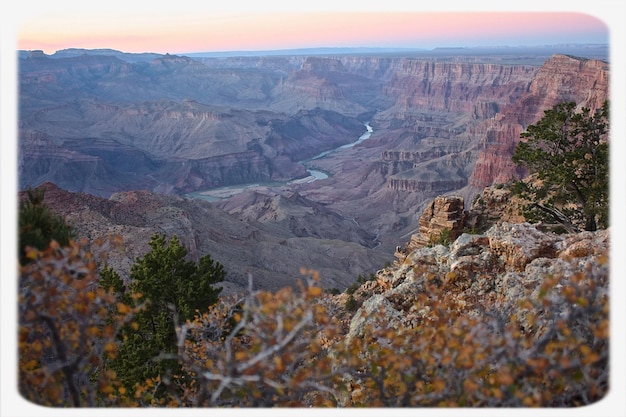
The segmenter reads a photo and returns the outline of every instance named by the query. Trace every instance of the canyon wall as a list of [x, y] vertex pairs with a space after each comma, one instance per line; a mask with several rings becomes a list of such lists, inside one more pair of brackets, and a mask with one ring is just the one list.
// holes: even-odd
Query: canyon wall
[[508, 104], [522, 93], [526, 91], [538, 68], [529, 66], [507, 66], [492, 64], [462, 63], [447, 63], [406, 60], [396, 70], [392, 79], [386, 85], [383, 91], [385, 95], [396, 97], [396, 104], [385, 112], [394, 114], [394, 119], [407, 120], [415, 112], [463, 113], [471, 117], [484, 119], [493, 116], [502, 105]]
[[480, 144], [481, 149], [468, 184], [479, 188], [496, 183], [502, 183], [512, 178], [519, 177], [519, 169], [511, 163], [510, 158], [519, 140], [519, 134], [530, 124], [534, 124], [542, 118], [545, 110], [551, 109], [556, 103], [574, 101], [579, 109], [585, 106], [593, 112], [601, 108], [604, 102], [609, 99], [609, 65], [605, 62], [561, 55], [555, 55], [540, 68], [529, 87], [527, 92], [514, 102], [507, 106], [492, 120], [485, 121], [485, 133]]
[[[395, 105], [375, 115], [374, 123], [402, 139], [381, 153], [381, 161], [393, 165], [387, 170], [391, 175], [387, 185], [397, 190], [430, 190], [444, 192], [468, 186], [477, 190], [495, 183], [502, 183], [522, 175], [521, 169], [511, 162], [511, 157], [521, 133], [530, 124], [536, 122], [543, 116], [543, 112], [559, 102], [574, 101], [581, 107], [586, 107], [595, 112], [608, 97], [609, 70], [606, 62], [555, 54], [540, 67], [428, 62], [405, 62], [385, 86], [382, 93], [396, 97]], [[446, 183], [435, 172], [450, 164], [447, 160], [471, 151], [472, 156], [460, 158], [468, 162], [453, 173], [444, 171], [443, 176], [450, 176], [450, 181]], [[431, 163], [438, 160], [436, 169]], [[462, 180], [454, 179], [457, 174]]]
[[[346, 216], [381, 239], [383, 248], [395, 247], [397, 240], [416, 230], [420, 210], [438, 194], [457, 193], [467, 203], [486, 186], [507, 181], [524, 173], [510, 161], [521, 132], [558, 101], [571, 101], [596, 110], [608, 96], [609, 65], [603, 61], [559, 54], [540, 60], [511, 55], [453, 56], [452, 52], [446, 56], [346, 55], [201, 59], [168, 55], [131, 61], [120, 55], [75, 55], [54, 59], [37, 53], [20, 60], [19, 183], [22, 189], [49, 181], [71, 191], [86, 192], [106, 197], [116, 192], [141, 189], [168, 194], [184, 194], [219, 187], [259, 183], [275, 185], [269, 193], [295, 192]], [[374, 129], [369, 139], [353, 147], [342, 147], [355, 141], [363, 132], [366, 121]], [[301, 181], [308, 176], [307, 168], [322, 171], [328, 178], [311, 182]], [[253, 213], [258, 200], [241, 200]], [[324, 157], [309, 160], [325, 151]]]
[[[131, 146], [145, 161], [139, 166], [156, 168], [141, 179], [124, 171], [117, 172], [118, 183], [128, 177], [133, 183], [119, 189], [131, 189], [137, 183], [156, 189], [182, 193], [196, 187], [207, 187], [301, 176], [303, 171], [294, 166], [287, 167], [284, 159], [273, 162], [281, 155], [295, 162], [348, 142], [359, 135], [365, 117], [370, 117], [372, 125], [389, 139], [380, 156], [389, 177], [388, 186], [400, 190], [443, 190], [461, 185], [479, 187], [506, 180], [519, 174], [508, 160], [522, 130], [556, 102], [573, 100], [594, 110], [608, 97], [608, 63], [556, 54], [541, 65], [507, 65], [489, 62], [452, 62], [394, 56], [274, 57], [201, 61], [169, 54], [143, 62], [126, 62], [121, 55], [84, 55], [53, 59], [33, 53], [29, 58], [20, 60], [20, 129], [23, 154], [31, 160], [40, 153], [29, 148], [28, 134], [45, 131], [50, 146], [65, 150], [65, 163], [98, 159], [90, 169], [95, 172], [97, 164], [114, 173], [119, 163], [105, 158], [86, 142], [116, 144], [124, 151]], [[226, 168], [231, 181], [211, 168], [195, 175], [203, 180], [174, 177], [169, 185], [153, 181], [154, 177], [166, 178], [156, 167], [165, 162], [168, 167], [179, 161], [197, 161], [195, 171], [201, 171], [211, 158], [232, 154], [231, 160], [250, 151], [251, 164], [240, 164], [240, 174]], [[471, 150], [470, 162], [455, 173], [467, 181], [465, 185], [456, 180], [446, 182], [433, 175], [431, 184], [420, 164], [436, 159], [444, 163], [445, 156]], [[29, 183], [51, 179], [63, 184], [63, 179], [51, 172], [45, 177], [26, 173]], [[22, 166], [52, 166], [52, 160], [37, 164], [31, 161]], [[182, 189], [174, 183], [187, 183]], [[102, 192], [87, 188], [83, 191]]]

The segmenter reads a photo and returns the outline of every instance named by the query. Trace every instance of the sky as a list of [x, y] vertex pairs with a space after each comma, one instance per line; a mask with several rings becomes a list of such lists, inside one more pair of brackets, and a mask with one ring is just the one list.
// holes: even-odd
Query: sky
[[[611, 115], [626, 115], [624, 76], [626, 72], [622, 0], [520, 0], [516, 1], [388, 0], [320, 0], [280, 2], [273, 0], [170, 0], [166, 2], [130, 0], [100, 0], [96, 2], [69, 0], [21, 0], [2, 2], [0, 16], [1, 43], [0, 52], [1, 99], [0, 182], [2, 197], [2, 232], [15, 218], [16, 173], [16, 53], [16, 49], [41, 50], [49, 54], [64, 48], [109, 48], [127, 52], [149, 52], [179, 54], [197, 52], [266, 50], [321, 47], [406, 47], [415, 48], [536, 45], [570, 43], [608, 43], [610, 48], [611, 88]], [[15, 369], [15, 353], [11, 340], [17, 329], [12, 299], [15, 289], [13, 280], [9, 279], [14, 272], [5, 268], [14, 264], [15, 244], [14, 233], [0, 233], [0, 264], [2, 268], [2, 370]], [[623, 305], [612, 313], [612, 334], [621, 336], [612, 340], [612, 357], [620, 361], [619, 371], [612, 373], [611, 390], [614, 394], [598, 408], [567, 409], [567, 416], [606, 415], [623, 415], [626, 386], [623, 369], [624, 333], [623, 324], [626, 320]], [[82, 416], [82, 410], [61, 410], [34, 408], [15, 397], [13, 372], [2, 372], [2, 415], [21, 416], [35, 415]], [[611, 212], [620, 214], [626, 206], [624, 150], [625, 140], [611, 141], [611, 171], [611, 206], [620, 208]], [[611, 218], [613, 253], [626, 254], [626, 246], [620, 236], [626, 235], [626, 216], [616, 215]], [[611, 136], [622, 140], [626, 135], [623, 116], [611, 119]], [[465, 410], [445, 414], [484, 417], [501, 415], [501, 410]], [[164, 410], [133, 410], [132, 414], [119, 409], [115, 415], [178, 415]], [[626, 256], [612, 257], [611, 271], [626, 270]], [[625, 279], [612, 281], [612, 293], [623, 299]], [[537, 410], [507, 410], [507, 416], [537, 415]], [[91, 415], [110, 415], [108, 410], [90, 410]], [[540, 415], [561, 415], [558, 410], [542, 410]], [[206, 415], [206, 410], [188, 411], [187, 415]], [[440, 415], [423, 409], [419, 415]]]
[[561, 11], [543, 12], [502, 12], [390, 11], [314, 11], [279, 11], [212, 10], [202, 9], [196, 12], [177, 11], [170, 13], [147, 12], [115, 13], [74, 12], [69, 14], [56, 12], [36, 13], [21, 20], [17, 28], [17, 49], [42, 50], [48, 54], [67, 48], [110, 48], [127, 52], [186, 53], [199, 52], [269, 50], [318, 47], [403, 47], [426, 49], [450, 47], [545, 45], [568, 43], [609, 43], [609, 27], [599, 18], [586, 13]]

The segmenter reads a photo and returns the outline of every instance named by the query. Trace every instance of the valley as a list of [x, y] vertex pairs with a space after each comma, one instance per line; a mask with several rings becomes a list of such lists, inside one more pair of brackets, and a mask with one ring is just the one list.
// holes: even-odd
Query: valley
[[318, 180], [326, 179], [329, 176], [324, 172], [309, 168], [314, 165], [314, 161], [321, 159], [332, 153], [353, 147], [368, 139], [373, 131], [371, 127], [366, 122], [365, 126], [366, 130], [356, 141], [323, 152], [308, 159], [297, 162], [303, 165], [309, 174], [309, 176], [292, 180], [285, 182], [278, 182], [262, 184], [257, 183], [234, 186], [219, 187], [204, 191], [196, 191], [192, 193], [186, 194], [187, 197], [198, 198], [211, 202], [213, 202], [239, 194], [247, 190], [267, 190], [271, 187], [285, 191], [291, 187], [298, 184], [308, 184]]
[[300, 266], [320, 270], [325, 287], [344, 289], [360, 274], [372, 273], [392, 258], [395, 247], [404, 244], [419, 227], [418, 218], [426, 204], [440, 194], [457, 194], [469, 203], [484, 187], [524, 175], [509, 159], [522, 131], [558, 101], [571, 101], [595, 111], [608, 98], [609, 70], [605, 49], [564, 47], [557, 49], [490, 51], [438, 51], [416, 54], [289, 55], [236, 57], [194, 57], [167, 55], [91, 54], [87, 50], [50, 56], [32, 50], [19, 53], [19, 137], [18, 174], [20, 190], [47, 184], [50, 204], [76, 224], [80, 232], [93, 238], [115, 232], [125, 236], [126, 248], [116, 261], [122, 270], [145, 251], [148, 237], [154, 230], [179, 235], [194, 256], [209, 252], [231, 272], [228, 280], [236, 288], [245, 284], [246, 271], [254, 270], [260, 288], [272, 289], [298, 278]]

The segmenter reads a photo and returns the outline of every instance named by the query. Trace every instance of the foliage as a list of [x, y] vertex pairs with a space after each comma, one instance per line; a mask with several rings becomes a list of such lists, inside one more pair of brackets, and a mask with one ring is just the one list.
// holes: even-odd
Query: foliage
[[[335, 336], [337, 328], [328, 307], [321, 302], [323, 293], [317, 273], [311, 271], [306, 283], [300, 282], [297, 291], [290, 287], [284, 288], [275, 293], [253, 291], [251, 277], [248, 295], [243, 300], [231, 299], [222, 300], [207, 312], [180, 326], [178, 330], [179, 355], [186, 369], [198, 377], [184, 392], [174, 405], [182, 406], [301, 406], [308, 402], [317, 406], [335, 406], [332, 380], [335, 376], [331, 368], [331, 359], [325, 352], [325, 345]], [[225, 336], [222, 329], [228, 328], [232, 322], [233, 326]]]
[[[350, 338], [341, 335], [332, 309], [313, 278], [296, 293], [287, 287], [275, 294], [251, 291], [244, 300], [223, 300], [200, 317], [178, 327], [179, 355], [186, 368], [199, 377], [180, 396], [163, 405], [178, 406], [307, 406], [398, 407], [403, 406], [460, 407], [568, 407], [585, 405], [600, 400], [608, 390], [608, 321], [607, 282], [596, 282], [582, 271], [569, 278], [548, 277], [534, 295], [520, 298], [518, 302], [503, 309], [485, 309], [479, 314], [469, 315], [464, 303], [441, 285], [440, 277], [428, 277], [427, 289], [415, 299], [402, 319], [394, 319], [380, 312], [371, 315], [363, 333]], [[236, 324], [226, 335], [222, 332], [230, 320]]]
[[361, 284], [357, 282], [356, 282], [347, 287], [345, 291], [348, 295], [353, 295], [358, 288], [359, 288]]
[[[361, 274], [359, 274], [356, 280], [356, 281], [346, 288], [345, 293], [351, 296], [366, 282], [376, 280], [376, 275], [373, 273], [368, 274], [370, 275], [365, 276]], [[386, 267], [390, 266], [386, 263]], [[354, 302], [354, 297], [351, 297], [353, 300]]]
[[455, 294], [440, 287], [435, 276], [424, 292], [418, 296], [403, 320], [389, 321], [389, 317], [374, 316], [361, 336], [352, 338], [345, 346], [339, 348], [337, 357], [343, 367], [351, 370], [350, 396], [346, 405], [357, 406], [400, 407], [410, 406], [453, 407], [568, 407], [585, 405], [600, 400], [608, 390], [608, 308], [606, 282], [596, 283], [581, 272], [568, 279], [552, 277], [543, 282], [536, 296], [520, 299], [518, 304], [506, 309], [485, 310], [481, 315], [470, 315]]
[[325, 288], [325, 292], [331, 295], [337, 295], [341, 293], [338, 288], [332, 287], [334, 288], [326, 289]]
[[441, 245], [448, 246], [452, 242], [451, 231], [449, 228], [443, 228], [440, 232], [438, 236], [434, 236], [434, 235], [429, 236], [429, 246]]
[[112, 370], [106, 368], [105, 363], [118, 354], [116, 339], [120, 327], [132, 318], [133, 308], [118, 301], [113, 293], [99, 287], [96, 260], [104, 256], [108, 243], [99, 241], [89, 245], [84, 241], [78, 243], [70, 240], [64, 248], [54, 241], [43, 252], [27, 246], [25, 254], [29, 262], [21, 267], [19, 283], [18, 387], [21, 394], [27, 399], [39, 405], [59, 407], [87, 407], [125, 404], [125, 390]]
[[519, 181], [512, 187], [512, 191], [530, 202], [523, 214], [530, 221], [556, 221], [571, 231], [576, 231], [580, 228], [590, 231], [608, 227], [608, 147], [607, 138], [609, 126], [609, 109], [608, 102], [593, 115], [586, 107], [577, 113], [574, 102], [556, 104], [551, 110], [546, 110], [544, 116], [537, 124], [528, 126], [527, 130], [521, 134], [522, 141], [517, 145], [512, 158], [513, 162], [523, 166], [534, 176], [534, 181]]
[[67, 224], [63, 218], [51, 212], [48, 206], [43, 203], [45, 191], [42, 187], [41, 189], [27, 189], [27, 198], [20, 202], [18, 225], [18, 237], [20, 264], [24, 265], [29, 259], [26, 255], [26, 247], [32, 247], [41, 250], [46, 249], [51, 241], [55, 240], [61, 245], [67, 245], [70, 239], [74, 237], [74, 233], [70, 225]]
[[[579, 407], [601, 400], [608, 390], [608, 278], [606, 256], [568, 277], [547, 276], [533, 293], [506, 304], [490, 304], [464, 299], [445, 285], [453, 276], [440, 277], [414, 266], [414, 279], [424, 283], [413, 299], [402, 299], [402, 314], [394, 317], [382, 311], [369, 313], [363, 330], [344, 335], [339, 308], [320, 286], [317, 272], [304, 270], [305, 281], [274, 293], [253, 290], [251, 277], [247, 295], [222, 299], [189, 317], [174, 304], [165, 324], [174, 330], [173, 352], [166, 343], [156, 355], [177, 363], [180, 369], [145, 374], [129, 391], [119, 369], [110, 367], [133, 345], [130, 335], [148, 333], [153, 324], [162, 327], [154, 305], [166, 309], [177, 300], [173, 296], [150, 299], [132, 284], [126, 291], [130, 304], [121, 301], [114, 294], [125, 286], [111, 270], [98, 277], [95, 261], [105, 255], [106, 245], [95, 256], [84, 243], [71, 243], [65, 248], [54, 242], [44, 252], [28, 248], [29, 263], [21, 268], [19, 310], [19, 388], [24, 397], [38, 404], [52, 406], [84, 406], [257, 407], [261, 406], [372, 407]], [[157, 264], [177, 265], [181, 252], [175, 239], [166, 247], [163, 237], [154, 235], [151, 252], [138, 261], [133, 271], [147, 271], [143, 279], [152, 279]], [[170, 333], [153, 334], [136, 346], [153, 368], [158, 362], [146, 341], [166, 339]]]
[[479, 233], [477, 227], [474, 225], [470, 226], [472, 227], [465, 227], [463, 231], [463, 233], [470, 234], [474, 235]]
[[[108, 269], [104, 271], [102, 285], [115, 289], [120, 299], [146, 300], [146, 307], [136, 313], [132, 325], [127, 325], [123, 330], [119, 354], [111, 364], [126, 388], [130, 390], [147, 379], [160, 377], [166, 381], [171, 379], [179, 383], [186, 378], [178, 365], [175, 326], [177, 320], [183, 321], [192, 319], [197, 312], [205, 311], [208, 307], [216, 302], [221, 289], [214, 286], [225, 278], [225, 272], [223, 266], [215, 261], [208, 255], [203, 256], [197, 264], [186, 259], [188, 253], [175, 235], [166, 244], [166, 236], [155, 233], [149, 243], [151, 250], [142, 258], [137, 259], [130, 272], [130, 285], [126, 292], [121, 280], [114, 271]], [[158, 397], [164, 395], [165, 385], [157, 393]]]
[[357, 310], [359, 306], [353, 294], [350, 294], [346, 300], [345, 305], [345, 309], [350, 312], [353, 312]]

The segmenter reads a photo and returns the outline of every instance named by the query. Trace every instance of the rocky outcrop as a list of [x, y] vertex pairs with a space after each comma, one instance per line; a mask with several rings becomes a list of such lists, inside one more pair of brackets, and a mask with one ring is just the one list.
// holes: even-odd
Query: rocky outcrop
[[548, 277], [559, 277], [563, 285], [572, 278], [580, 285], [587, 285], [599, 289], [599, 297], [607, 298], [609, 270], [608, 260], [609, 246], [609, 230], [560, 235], [542, 232], [532, 225], [525, 223], [514, 224], [502, 222], [493, 226], [483, 234], [461, 234], [450, 246], [438, 245], [416, 249], [402, 254], [395, 264], [378, 272], [375, 280], [368, 282], [355, 292], [355, 297], [363, 303], [350, 322], [347, 338], [359, 337], [375, 312], [384, 312], [378, 325], [393, 328], [395, 322], [407, 325], [424, 313], [411, 308], [415, 299], [426, 291], [426, 285], [436, 285], [455, 299], [464, 310], [461, 314], [471, 316], [481, 315], [485, 311], [510, 311], [517, 308], [517, 302], [523, 298], [538, 298], [541, 285]]
[[532, 123], [537, 114], [559, 102], [566, 101], [574, 101], [581, 107], [588, 107], [592, 112], [601, 108], [605, 100], [609, 99], [609, 63], [602, 61], [558, 54], [552, 57], [544, 63], [531, 84], [528, 93], [515, 108], [518, 109], [523, 106], [533, 112], [526, 113], [528, 118], [524, 118], [524, 112], [517, 112], [521, 122], [525, 124]]
[[465, 210], [465, 202], [463, 196], [445, 195], [438, 196], [425, 205], [419, 217], [419, 228], [417, 233], [412, 234], [411, 238], [404, 248], [397, 247], [396, 252], [396, 257], [403, 257], [409, 252], [444, 241], [451, 242], [467, 230], [473, 233], [482, 233], [498, 223], [505, 222], [516, 224], [526, 221], [522, 213], [523, 201], [513, 195], [508, 188], [501, 186], [484, 188], [481, 194], [476, 195], [468, 210]]
[[518, 223], [522, 223], [526, 220], [522, 214], [521, 215], [524, 202], [518, 197], [514, 196], [509, 189], [503, 186], [493, 186], [484, 188], [482, 193], [476, 195], [471, 204], [470, 208], [466, 213], [464, 224], [465, 229], [480, 233], [484, 232], [498, 222]]
[[429, 204], [424, 209], [419, 219], [419, 232], [411, 237], [410, 247], [414, 248], [431, 244], [438, 241], [443, 238], [452, 241], [458, 237], [463, 232], [465, 215], [464, 202], [463, 198], [456, 196], [438, 196]]

